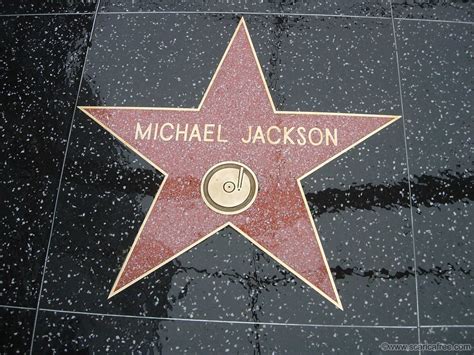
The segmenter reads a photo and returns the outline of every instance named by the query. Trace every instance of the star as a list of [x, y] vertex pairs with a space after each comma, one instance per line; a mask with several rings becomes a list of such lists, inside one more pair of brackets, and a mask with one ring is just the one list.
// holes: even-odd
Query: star
[[[225, 227], [230, 226], [341, 310], [342, 306], [320, 239], [301, 186], [301, 180], [316, 170], [395, 121], [399, 116], [381, 115], [277, 111], [267, 86], [245, 22], [242, 17], [198, 108], [92, 107], [79, 107], [82, 111], [133, 151], [166, 176], [150, 207], [111, 290], [109, 299]], [[212, 207], [204, 192], [204, 178], [212, 168], [226, 162], [235, 162], [237, 178], [224, 185], [221, 198], [249, 191], [250, 181], [254, 181], [253, 199], [249, 199], [244, 209], [228, 213]]]

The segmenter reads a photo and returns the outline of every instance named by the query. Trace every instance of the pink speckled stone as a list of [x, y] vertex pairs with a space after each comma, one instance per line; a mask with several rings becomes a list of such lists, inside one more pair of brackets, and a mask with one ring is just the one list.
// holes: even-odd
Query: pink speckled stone
[[[121, 291], [164, 262], [174, 257], [213, 231], [230, 222], [291, 269], [302, 279], [334, 303], [340, 304], [322, 248], [319, 244], [297, 180], [301, 176], [355, 144], [393, 120], [395, 117], [379, 116], [275, 113], [268, 96], [243, 22], [241, 22], [233, 40], [199, 111], [184, 110], [113, 108], [82, 108], [92, 117], [167, 174], [167, 178], [118, 277], [111, 294]], [[229, 216], [214, 212], [205, 205], [200, 193], [201, 180], [209, 168], [222, 161], [237, 161], [245, 164], [255, 172], [259, 185], [259, 191], [253, 206], [240, 214]], [[240, 140], [248, 135], [248, 126], [267, 128], [271, 126], [304, 127], [308, 130], [313, 127], [338, 129], [338, 145], [262, 144], [245, 144]], [[136, 121], [144, 128], [150, 123], [195, 124], [220, 124], [223, 128], [222, 137], [229, 142], [194, 142], [135, 139]]]

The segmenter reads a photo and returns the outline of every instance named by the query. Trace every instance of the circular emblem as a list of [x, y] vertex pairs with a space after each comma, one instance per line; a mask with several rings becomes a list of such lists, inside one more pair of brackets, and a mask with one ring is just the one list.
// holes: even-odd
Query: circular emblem
[[242, 163], [229, 161], [220, 163], [210, 168], [203, 177], [201, 185], [201, 194], [206, 205], [214, 211], [223, 214], [237, 214], [249, 208], [254, 201], [256, 197], [258, 186], [256, 177], [252, 170]]

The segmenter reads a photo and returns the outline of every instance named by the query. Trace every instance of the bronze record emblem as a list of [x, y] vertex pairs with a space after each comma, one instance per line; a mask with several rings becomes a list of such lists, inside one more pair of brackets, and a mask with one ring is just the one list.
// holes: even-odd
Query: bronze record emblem
[[222, 162], [210, 168], [204, 176], [201, 186], [201, 194], [206, 205], [214, 211], [223, 214], [237, 214], [249, 208], [256, 198], [258, 186], [257, 179], [253, 171], [245, 165], [238, 162], [228, 161], [230, 162]]

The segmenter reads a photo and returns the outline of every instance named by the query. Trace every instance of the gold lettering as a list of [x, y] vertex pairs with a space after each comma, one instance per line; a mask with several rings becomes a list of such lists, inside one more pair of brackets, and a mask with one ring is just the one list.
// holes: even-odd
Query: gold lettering
[[[144, 133], [143, 132], [141, 126], [139, 122], [137, 122], [136, 127], [135, 139], [140, 139], [142, 140], [146, 138], [148, 140], [150, 139], [152, 127], [152, 124], [150, 123]], [[137, 137], [141, 136], [140, 137], [140, 138]]]
[[221, 138], [221, 132], [222, 126], [220, 125], [218, 125], [217, 137], [217, 141], [219, 142], [223, 142], [224, 143], [229, 141], [226, 139]]
[[[310, 129], [308, 134], [308, 138], [311, 144], [316, 146], [321, 144], [323, 140], [323, 134], [321, 130], [319, 128], [315, 127]], [[315, 131], [317, 131], [320, 137], [319, 141], [316, 144], [312, 139], [312, 133]]]
[[281, 139], [281, 138], [276, 139], [278, 140], [272, 140], [271, 137], [271, 131], [276, 129], [281, 136], [281, 129], [277, 126], [272, 126], [267, 129], [267, 139], [270, 144], [279, 144]]
[[299, 145], [305, 145], [306, 143], [306, 138], [304, 134], [306, 131], [305, 127], [298, 127], [297, 130], [297, 132], [300, 138], [297, 139], [298, 146]]
[[212, 142], [215, 140], [212, 138], [212, 134], [215, 132], [211, 129], [214, 128], [214, 124], [205, 124], [204, 127], [204, 132], [203, 137], [204, 135], [203, 141], [206, 142]]
[[288, 142], [289, 140], [290, 144], [294, 144], [294, 142], [289, 135], [289, 134], [293, 131], [294, 127], [292, 127], [289, 129], [286, 127], [284, 127], [284, 144], [287, 144], [287, 140]]
[[257, 126], [256, 131], [255, 129], [255, 134], [253, 139], [252, 142], [254, 144], [256, 143], [257, 139], [261, 141], [264, 145], [265, 144], [265, 140], [263, 132], [261, 126]]
[[199, 131], [199, 127], [198, 124], [194, 124], [189, 137], [188, 141], [190, 141], [194, 138], [196, 138], [200, 143], [201, 139], [201, 136]]
[[175, 140], [178, 141], [180, 135], [183, 135], [183, 141], [185, 141], [187, 140], [187, 136], [188, 124], [185, 124], [185, 126], [184, 130], [180, 130], [180, 125], [179, 122], [176, 126], [176, 131]]
[[337, 146], [338, 145], [337, 132], [337, 128], [334, 128], [334, 134], [333, 136], [328, 128], [325, 129], [326, 137], [326, 145], [329, 145], [329, 137], [332, 141], [333, 145]]
[[248, 129], [248, 139], [246, 140], [243, 138], [241, 139], [243, 143], [247, 144], [250, 143], [251, 139], [252, 131], [252, 126], [249, 126]]
[[165, 136], [164, 135], [164, 128], [167, 127], [171, 127], [169, 128], [174, 129], [174, 126], [170, 123], [165, 123], [161, 126], [160, 131], [160, 136], [161, 140], [166, 141], [170, 141], [173, 137], [173, 135]]

